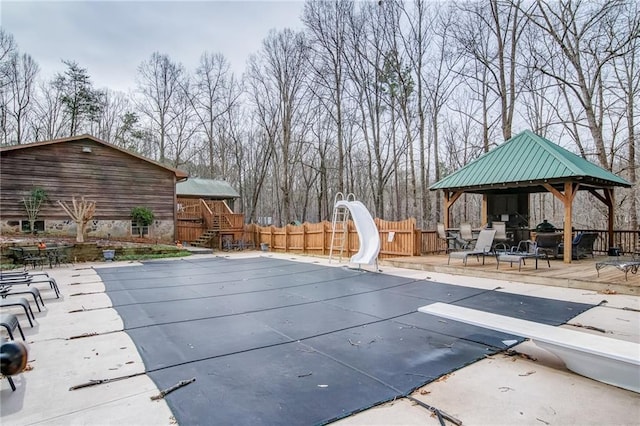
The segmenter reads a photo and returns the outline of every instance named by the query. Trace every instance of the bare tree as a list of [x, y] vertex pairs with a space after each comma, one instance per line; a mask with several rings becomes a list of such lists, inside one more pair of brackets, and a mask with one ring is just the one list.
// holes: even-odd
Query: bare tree
[[[626, 169], [629, 181], [632, 185], [630, 196], [630, 216], [629, 221], [630, 229], [638, 229], [637, 192], [636, 136], [636, 118], [639, 113], [638, 99], [640, 95], [640, 38], [636, 37], [630, 41], [627, 53], [613, 60], [613, 70], [615, 78], [616, 91], [621, 94], [617, 97], [621, 104], [625, 106], [623, 115], [626, 121], [627, 149], [627, 162]], [[640, 13], [640, 8], [638, 2], [629, 2], [626, 6], [626, 11], [618, 21], [619, 25], [630, 27], [622, 31], [613, 33], [614, 37], [624, 37], [628, 32], [632, 32], [637, 24], [637, 17]]]
[[[430, 214], [429, 193], [428, 189], [430, 178], [430, 163], [429, 159], [430, 147], [427, 137], [427, 127], [425, 89], [428, 82], [426, 70], [428, 70], [427, 55], [430, 45], [430, 40], [432, 36], [433, 12], [438, 7], [430, 8], [431, 3], [424, 0], [417, 0], [413, 2], [399, 2], [399, 6], [405, 17], [406, 30], [400, 34], [403, 41], [403, 48], [407, 53], [407, 57], [415, 77], [415, 104], [418, 147], [418, 152], [420, 176], [419, 183], [420, 214], [414, 213], [420, 217], [419, 224], [424, 227]], [[416, 178], [412, 168], [415, 160], [411, 159], [412, 170], [411, 175], [412, 187], [416, 186]], [[415, 202], [418, 197], [417, 191], [412, 194]], [[412, 8], [406, 7], [411, 4]]]
[[218, 120], [233, 108], [240, 95], [237, 85], [230, 70], [230, 65], [221, 53], [213, 54], [206, 52], [200, 57], [200, 62], [195, 74], [194, 89], [192, 100], [200, 127], [200, 131], [204, 133], [206, 140], [206, 146], [208, 154], [208, 176], [214, 177], [216, 168], [222, 176], [227, 175], [226, 158], [224, 147], [219, 139], [217, 124]]
[[264, 41], [260, 53], [252, 58], [249, 72], [251, 75], [254, 101], [259, 110], [260, 121], [274, 146], [275, 161], [273, 165], [277, 168], [274, 174], [278, 181], [278, 197], [283, 198], [279, 205], [280, 223], [288, 223], [292, 217], [291, 200], [293, 145], [296, 141], [295, 126], [304, 89], [307, 59], [307, 48], [306, 41], [302, 33], [298, 33], [286, 29], [280, 32], [271, 31]]
[[[439, 181], [442, 177], [442, 163], [440, 159], [441, 140], [440, 135], [440, 128], [443, 112], [458, 82], [457, 73], [460, 69], [460, 62], [463, 56], [458, 52], [448, 47], [456, 42], [450, 31], [454, 28], [454, 22], [457, 17], [455, 10], [440, 8], [433, 11], [433, 18], [434, 24], [430, 54], [427, 58], [430, 66], [425, 69], [424, 97], [427, 102], [426, 111], [429, 115], [431, 142], [433, 153], [434, 180]], [[434, 215], [437, 221], [442, 217], [441, 197], [436, 197]]]
[[71, 206], [66, 202], [60, 200], [56, 201], [65, 212], [76, 224], [76, 242], [83, 243], [85, 230], [88, 223], [95, 215], [96, 203], [93, 201], [88, 201], [83, 196], [77, 201], [75, 196], [72, 196]]
[[11, 139], [12, 143], [19, 144], [25, 142], [25, 134], [30, 113], [33, 107], [33, 98], [35, 91], [35, 83], [39, 68], [31, 56], [24, 54], [13, 54], [8, 59], [6, 74], [7, 86], [4, 88], [9, 95], [8, 114], [11, 119], [13, 129]]
[[311, 65], [314, 71], [316, 85], [311, 85], [312, 91], [316, 87], [323, 89], [315, 91], [315, 95], [322, 103], [335, 126], [337, 162], [335, 169], [337, 173], [336, 191], [345, 192], [345, 172], [346, 168], [345, 157], [345, 115], [344, 111], [345, 105], [346, 67], [345, 63], [347, 59], [346, 44], [346, 32], [349, 16], [353, 10], [353, 3], [349, 1], [334, 0], [332, 1], [309, 1], [305, 3], [302, 20], [310, 34], [309, 38], [310, 48], [313, 53]]
[[194, 137], [198, 131], [195, 111], [193, 107], [193, 99], [190, 93], [191, 87], [188, 81], [185, 80], [176, 95], [169, 115], [171, 124], [167, 137], [167, 149], [173, 160], [169, 162], [170, 165], [177, 168], [191, 161], [195, 155], [195, 151], [191, 148], [194, 143]]
[[[522, 0], [503, 1], [499, 0], [490, 0], [487, 5], [483, 3], [462, 3], [460, 6], [467, 18], [460, 21], [458, 36], [459, 43], [468, 56], [486, 68], [491, 83], [487, 86], [499, 100], [502, 133], [504, 140], [510, 139], [512, 135], [512, 125], [519, 89], [516, 83], [517, 75], [519, 46], [521, 37], [527, 21], [521, 8]], [[467, 78], [474, 78], [473, 74], [467, 74]]]
[[34, 137], [34, 140], [46, 140], [59, 138], [63, 136], [68, 126], [68, 116], [65, 114], [62, 99], [63, 94], [60, 89], [52, 81], [47, 83], [41, 83], [38, 88], [38, 95], [36, 98], [34, 108], [34, 119], [32, 124]]
[[159, 161], [164, 164], [167, 160], [168, 142], [167, 137], [172, 121], [176, 116], [171, 113], [184, 84], [185, 72], [181, 64], [173, 63], [167, 55], [156, 52], [138, 67], [137, 83], [139, 92], [141, 96], [138, 100], [137, 106], [141, 113], [149, 119], [157, 135], [156, 145]]
[[11, 98], [10, 92], [8, 90], [11, 58], [18, 54], [16, 43], [12, 35], [0, 27], [0, 144], [7, 144], [10, 138], [9, 121], [9, 105]]
[[385, 57], [384, 53], [387, 48], [383, 35], [382, 16], [383, 10], [376, 4], [362, 3], [359, 10], [350, 16], [348, 44], [352, 56], [348, 63], [348, 71], [352, 84], [352, 96], [359, 113], [358, 119], [363, 145], [361, 151], [366, 152], [366, 159], [355, 160], [360, 164], [353, 172], [362, 177], [364, 170], [369, 181], [367, 191], [373, 199], [374, 212], [377, 217], [384, 217], [385, 207], [385, 188], [394, 171], [393, 159], [395, 154], [392, 150], [388, 132], [385, 131], [385, 112], [383, 84], [381, 84]]
[[11, 57], [18, 53], [17, 46], [13, 36], [2, 28], [0, 28], [0, 89], [1, 91], [8, 82], [5, 80], [7, 71]]
[[100, 113], [90, 133], [104, 140], [126, 148], [135, 150], [133, 146], [128, 144], [123, 139], [124, 135], [129, 129], [133, 122], [138, 121], [132, 119], [137, 116], [132, 112], [133, 106], [128, 96], [121, 92], [118, 92], [107, 89], [103, 93], [101, 100]]
[[[584, 114], [591, 137], [595, 146], [596, 155], [601, 166], [610, 170], [610, 164], [603, 134], [603, 120], [606, 107], [603, 103], [603, 79], [606, 68], [614, 59], [625, 54], [629, 49], [632, 41], [640, 37], [640, 17], [634, 16], [627, 27], [616, 27], [614, 38], [611, 30], [619, 15], [625, 13], [624, 7], [625, 1], [598, 2], [570, 1], [564, 0], [551, 2], [536, 0], [534, 9], [526, 12], [529, 20], [544, 31], [549, 37], [549, 43], [540, 44], [540, 48], [531, 52], [536, 59], [535, 70], [553, 78], [569, 92], [568, 104], [576, 103]], [[565, 67], [559, 69], [551, 66], [554, 55], [560, 55], [566, 59]]]

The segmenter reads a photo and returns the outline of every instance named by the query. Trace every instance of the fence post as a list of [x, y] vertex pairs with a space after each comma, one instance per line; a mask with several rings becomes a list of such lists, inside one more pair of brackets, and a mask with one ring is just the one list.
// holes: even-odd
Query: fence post
[[307, 222], [306, 222], [302, 224], [302, 238], [303, 254], [306, 254], [307, 252]]

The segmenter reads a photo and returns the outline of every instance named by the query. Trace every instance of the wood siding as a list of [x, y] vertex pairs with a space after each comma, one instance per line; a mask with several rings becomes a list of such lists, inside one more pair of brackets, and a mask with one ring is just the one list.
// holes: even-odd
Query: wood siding
[[[38, 215], [39, 219], [62, 220], [69, 219], [56, 200], [70, 202], [73, 196], [83, 196], [88, 200], [96, 202], [95, 220], [129, 220], [132, 207], [143, 206], [152, 210], [157, 220], [169, 220], [175, 222], [175, 175], [172, 171], [92, 140], [85, 139], [5, 151], [0, 154], [0, 202], [2, 219], [26, 219], [27, 215], [22, 200], [36, 187], [44, 189], [48, 196], [48, 201], [44, 203]], [[83, 152], [83, 148], [90, 148], [91, 152]]]

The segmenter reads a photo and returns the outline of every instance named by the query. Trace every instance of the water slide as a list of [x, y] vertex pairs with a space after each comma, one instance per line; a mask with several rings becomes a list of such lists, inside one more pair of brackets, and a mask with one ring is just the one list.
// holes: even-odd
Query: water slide
[[360, 264], [377, 264], [377, 259], [380, 249], [380, 241], [378, 229], [370, 213], [363, 203], [356, 201], [339, 200], [334, 207], [345, 207], [349, 209], [351, 217], [355, 225], [358, 234], [359, 242], [359, 251], [351, 257], [350, 262]]

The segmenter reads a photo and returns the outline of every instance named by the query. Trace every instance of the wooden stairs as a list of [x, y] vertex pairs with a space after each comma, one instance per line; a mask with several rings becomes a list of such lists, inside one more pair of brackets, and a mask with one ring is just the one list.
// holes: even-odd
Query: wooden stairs
[[196, 241], [192, 242], [193, 245], [197, 247], [205, 247], [210, 246], [212, 245], [208, 244], [212, 239], [217, 237], [219, 232], [219, 229], [208, 229], [202, 234], [198, 237]]

